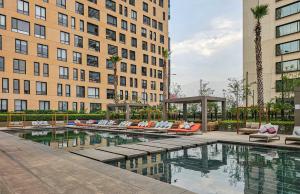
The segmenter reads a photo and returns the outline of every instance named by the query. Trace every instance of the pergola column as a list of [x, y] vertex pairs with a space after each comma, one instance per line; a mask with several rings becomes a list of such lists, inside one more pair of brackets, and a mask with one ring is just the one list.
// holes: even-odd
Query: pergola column
[[187, 120], [187, 105], [185, 102], [183, 105], [183, 118], [186, 122]]
[[126, 115], [126, 119], [127, 121], [130, 120], [130, 115], [131, 109], [128, 103], [127, 105], [126, 103], [125, 107]]
[[222, 119], [225, 120], [226, 120], [226, 101], [222, 101]]
[[207, 131], [207, 98], [203, 98], [202, 102], [201, 103], [202, 119], [202, 131], [205, 132]]

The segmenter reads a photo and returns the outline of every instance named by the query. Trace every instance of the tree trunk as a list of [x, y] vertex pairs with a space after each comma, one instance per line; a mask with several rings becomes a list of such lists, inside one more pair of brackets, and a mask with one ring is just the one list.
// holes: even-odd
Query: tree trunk
[[261, 38], [261, 24], [259, 20], [258, 19], [255, 29], [255, 40], [256, 58], [256, 62], [257, 80], [257, 94], [258, 96], [257, 101], [259, 109], [259, 122], [261, 125], [264, 109], [264, 95], [263, 76], [262, 57]]
[[114, 65], [114, 100], [115, 104], [118, 104], [119, 100], [117, 88], [118, 84], [117, 68], [117, 64], [116, 63], [112, 64]]
[[165, 102], [166, 99], [167, 101], [167, 62], [168, 61], [164, 60], [163, 71], [163, 120], [164, 120], [168, 119], [166, 118], [167, 116], [166, 117], [167, 112], [166, 114], [167, 108]]

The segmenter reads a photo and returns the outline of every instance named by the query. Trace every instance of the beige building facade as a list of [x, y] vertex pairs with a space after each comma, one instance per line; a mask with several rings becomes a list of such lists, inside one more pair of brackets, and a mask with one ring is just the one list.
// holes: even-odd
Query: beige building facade
[[113, 72], [112, 65], [107, 59], [114, 54], [119, 56], [123, 59], [118, 65], [118, 90], [121, 101], [133, 102], [139, 101], [155, 105], [160, 104], [163, 92], [162, 68], [163, 64], [162, 50], [169, 48], [168, 28], [169, 12], [169, 0], [0, 0], [0, 111], [51, 110], [65, 111], [69, 110], [91, 112], [106, 109], [106, 104], [113, 102]]
[[[290, 79], [295, 79], [299, 77], [300, 67], [300, 1], [296, 0], [260, 0], [260, 4], [269, 4], [269, 14], [262, 19], [262, 51], [264, 87], [264, 97], [266, 103], [281, 97], [281, 75], [282, 73]], [[248, 71], [249, 83], [251, 86], [251, 91], [254, 91], [254, 102], [257, 103], [256, 80], [256, 71], [255, 48], [254, 40], [255, 36], [254, 32], [255, 22], [256, 22], [250, 9], [257, 5], [258, 1], [250, 0], [243, 0], [243, 14], [244, 12], [243, 23], [244, 36], [243, 45], [243, 58], [244, 56], [243, 69], [244, 79], [246, 79]], [[249, 98], [249, 105], [252, 105], [253, 96]]]

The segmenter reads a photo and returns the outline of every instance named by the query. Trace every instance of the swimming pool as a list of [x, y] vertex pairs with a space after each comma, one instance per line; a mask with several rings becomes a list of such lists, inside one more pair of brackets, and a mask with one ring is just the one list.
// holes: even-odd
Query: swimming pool
[[43, 144], [51, 147], [55, 149], [62, 149], [66, 150], [71, 151], [83, 149], [114, 146], [123, 144], [127, 144], [143, 142], [160, 139], [161, 137], [156, 136], [152, 136], [140, 134], [118, 133], [106, 132], [91, 130], [79, 130], [67, 128], [63, 129], [55, 129], [33, 130], [26, 130], [6, 131], [9, 133], [20, 137], [29, 140]]
[[189, 149], [146, 156], [125, 161], [117, 161], [110, 164], [150, 177], [184, 188], [197, 193], [206, 194], [212, 194], [265, 193], [300, 193], [300, 151], [280, 149], [273, 149], [261, 147], [255, 147], [243, 145], [224, 144], [218, 143]]

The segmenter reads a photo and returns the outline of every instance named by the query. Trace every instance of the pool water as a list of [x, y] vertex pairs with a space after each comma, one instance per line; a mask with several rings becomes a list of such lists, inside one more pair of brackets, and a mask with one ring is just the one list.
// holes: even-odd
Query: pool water
[[159, 137], [132, 134], [103, 132], [90, 130], [76, 130], [67, 128], [65, 129], [58, 129], [33, 130], [11, 131], [7, 132], [22, 138], [43, 144], [51, 147], [57, 149], [62, 149], [70, 151], [75, 151], [75, 150], [91, 148], [102, 147], [106, 147], [124, 144], [129, 144], [133, 143], [146, 142], [156, 139], [159, 139]]
[[207, 194], [238, 194], [243, 193], [248, 194], [253, 193], [257, 194], [263, 193], [274, 194], [300, 194], [300, 151], [273, 149], [258, 147], [254, 147], [242, 145], [222, 144], [212, 144], [199, 147], [166, 153], [156, 154], [133, 159], [125, 161], [117, 161], [110, 164], [147, 176], [187, 189], [196, 193]]

